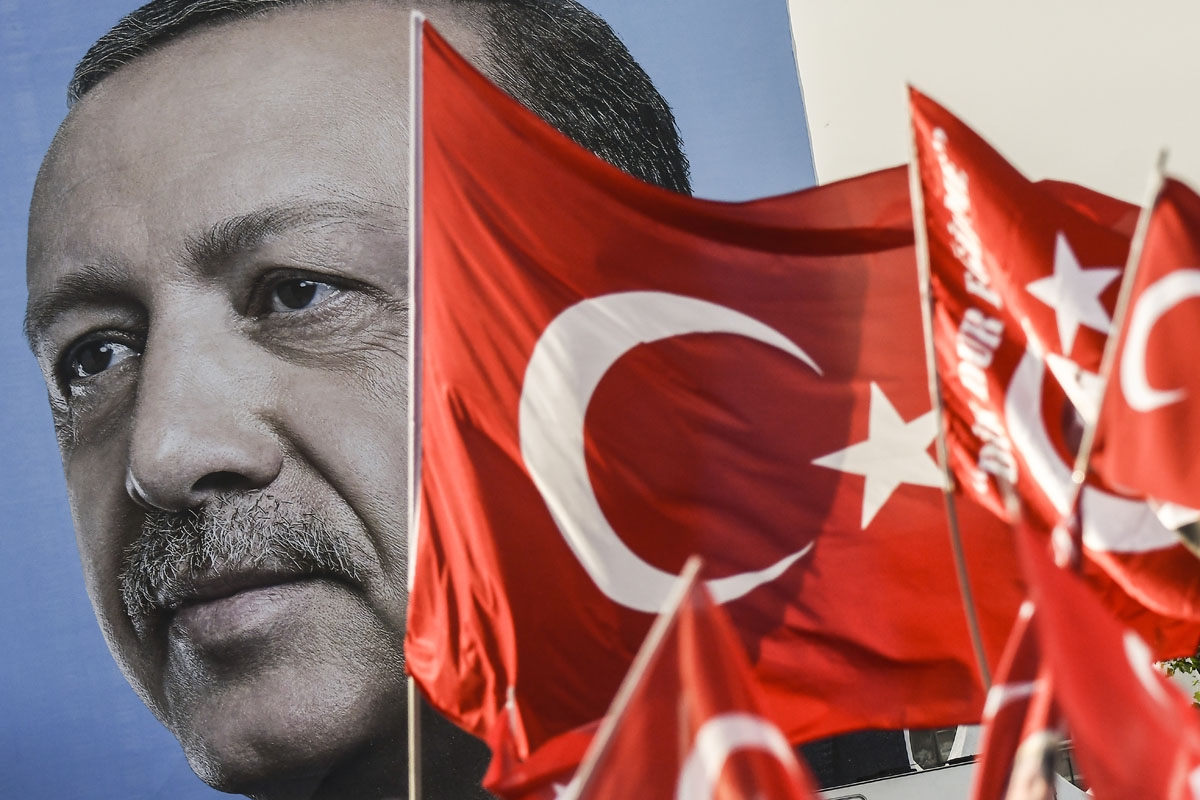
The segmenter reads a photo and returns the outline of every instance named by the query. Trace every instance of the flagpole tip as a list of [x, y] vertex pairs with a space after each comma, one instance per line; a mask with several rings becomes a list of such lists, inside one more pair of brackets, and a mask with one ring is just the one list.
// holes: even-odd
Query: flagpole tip
[[703, 558], [697, 554], [692, 554], [686, 562], [679, 576], [680, 582], [689, 583], [695, 581], [703, 565]]

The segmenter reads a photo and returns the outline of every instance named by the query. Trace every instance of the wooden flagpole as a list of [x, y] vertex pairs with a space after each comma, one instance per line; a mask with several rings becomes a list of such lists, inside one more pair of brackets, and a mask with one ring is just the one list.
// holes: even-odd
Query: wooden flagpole
[[602, 721], [574, 777], [559, 800], [576, 800], [586, 787], [603, 755], [607, 750], [616, 727], [625, 714], [634, 693], [658, 655], [663, 641], [675, 624], [681, 604], [697, 578], [703, 562], [699, 556], [694, 555], [689, 558], [658, 616], [649, 631], [619, 688], [609, 709]]
[[[929, 394], [937, 421], [935, 446], [943, 478], [942, 489], [957, 578], [969, 633], [984, 690], [991, 689], [991, 678], [969, 576], [954, 497], [954, 482], [949, 466], [948, 446], [946, 438], [944, 406], [936, 366], [936, 355], [933, 334], [933, 304], [931, 266], [925, 216], [925, 206], [916, 143], [916, 132], [910, 111], [910, 141], [909, 180], [918, 275]], [[906, 86], [906, 104], [910, 103]]]
[[[1072, 484], [1067, 516], [1075, 514], [1086, 480], [1091, 456], [1112, 370], [1117, 354], [1117, 346], [1124, 324], [1151, 217], [1164, 183], [1167, 152], [1164, 148], [1159, 154], [1149, 180], [1144, 203], [1136, 224], [1110, 328], [1102, 354], [1097, 384], [1099, 393], [1094, 419], [1085, 420], [1072, 474]], [[1079, 570], [1082, 553], [1082, 519], [1077, 516], [1073, 522], [1071, 539], [1073, 552], [1055, 554], [1059, 561], [1068, 560]]]
[[[423, 33], [426, 17], [415, 9], [411, 14], [410, 45], [410, 119], [408, 230], [409, 249], [408, 268], [408, 348], [407, 419], [409, 450], [408, 456], [406, 577], [407, 595], [411, 596], [419, 534], [420, 440], [420, 392], [421, 358], [420, 339], [422, 246], [423, 140]], [[420, 693], [410, 673], [407, 677], [407, 700], [408, 800], [420, 800], [422, 782], [421, 755]]]

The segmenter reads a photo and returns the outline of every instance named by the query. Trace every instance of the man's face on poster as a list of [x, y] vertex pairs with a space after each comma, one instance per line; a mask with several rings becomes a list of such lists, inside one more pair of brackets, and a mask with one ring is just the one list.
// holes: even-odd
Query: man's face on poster
[[[111, 649], [140, 695], [182, 742], [194, 769], [212, 784], [239, 791], [349, 757], [368, 740], [401, 739], [404, 722], [402, 647], [405, 615], [407, 194], [408, 9], [367, 3], [294, 9], [196, 31], [124, 67], [97, 86], [73, 109], [42, 169], [31, 213], [29, 279], [31, 336], [50, 391], [88, 591]], [[463, 29], [455, 43], [469, 48], [475, 37]]]

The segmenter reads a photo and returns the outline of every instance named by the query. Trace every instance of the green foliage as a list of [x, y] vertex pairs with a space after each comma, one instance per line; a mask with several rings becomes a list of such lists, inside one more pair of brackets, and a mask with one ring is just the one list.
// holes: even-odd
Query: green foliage
[[[1191, 676], [1193, 689], [1200, 685], [1200, 656], [1192, 656], [1163, 661], [1162, 665], [1168, 677], [1172, 677], [1177, 673]], [[1194, 706], [1200, 707], [1200, 689], [1193, 692], [1192, 697]]]

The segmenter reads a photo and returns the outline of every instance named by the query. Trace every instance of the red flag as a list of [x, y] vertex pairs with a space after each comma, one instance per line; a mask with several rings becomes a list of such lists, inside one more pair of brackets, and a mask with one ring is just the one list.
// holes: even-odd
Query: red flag
[[1159, 800], [1191, 800], [1200, 793], [1200, 722], [1188, 698], [1158, 671], [1149, 648], [1139, 636], [1115, 622], [1076, 576], [1053, 565], [1041, 544], [1026, 531], [1023, 542], [1027, 576], [1036, 610], [1038, 642], [1054, 681], [1054, 692], [1070, 728], [1075, 752], [1094, 794], [1100, 798], [1155, 798]]
[[[1031, 788], [1054, 779], [1042, 770], [1044, 749], [1056, 746], [1061, 739], [1061, 724], [1053, 696], [1051, 677], [1043, 667], [1036, 635], [1033, 605], [1027, 602], [1022, 608], [985, 704], [980, 754], [971, 794], [972, 800], [1020, 800], [1039, 796]], [[1033, 761], [1032, 770], [1024, 761]]]
[[573, 778], [599, 726], [599, 720], [557, 736], [542, 745], [528, 758], [523, 759], [518, 755], [509, 725], [497, 725], [490, 743], [494, 756], [481, 783], [490, 793], [507, 800], [557, 800]]
[[763, 716], [761, 699], [742, 646], [726, 614], [714, 604], [705, 586], [691, 579], [680, 602], [663, 621], [661, 640], [647, 639], [646, 668], [642, 675], [631, 674], [632, 691], [614, 703], [611, 735], [597, 737], [598, 752], [590, 755], [569, 795], [574, 800], [596, 800], [627, 797], [662, 798], [715, 798], [751, 800], [762, 797], [798, 800], [814, 799], [816, 790], [808, 770], [801, 765], [784, 734]]
[[1107, 385], [1093, 467], [1114, 484], [1157, 499], [1200, 508], [1200, 461], [1194, 457], [1200, 441], [1200, 416], [1196, 412], [1200, 392], [1200, 375], [1191, 345], [1200, 341], [1200, 199], [1179, 180], [1165, 179], [1150, 216], [1112, 376]]
[[[1061, 193], [1061, 186], [1030, 183], [967, 126], [931, 100], [912, 89], [911, 106], [928, 245], [937, 369], [941, 378], [951, 467], [965, 495], [1003, 514], [999, 480], [1014, 484], [1038, 529], [1048, 533], [1072, 508], [1071, 474], [1084, 418], [1094, 420], [1099, 406], [1099, 366], [1129, 245], [1128, 216], [1114, 213], [1111, 202], [1097, 213], [1084, 213], [1081, 192]], [[1145, 502], [1100, 485], [1087, 486], [1081, 500], [1085, 553], [1128, 593], [1154, 613], [1175, 619], [1200, 620], [1200, 572], [1173, 532], [1165, 528]], [[1167, 654], [1193, 653], [1200, 629], [1191, 624], [1167, 645]]]
[[[904, 172], [893, 170], [795, 195], [742, 204], [706, 203], [631, 179], [558, 135], [483, 79], [433, 34], [425, 34], [423, 268], [420, 278], [420, 464], [406, 656], [408, 668], [436, 707], [481, 736], [498, 726], [519, 759], [554, 737], [601, 716], [684, 560], [694, 551], [705, 558], [707, 586], [734, 620], [775, 719], [794, 741], [866, 727], [933, 727], [977, 720], [984, 700], [958, 593], [935, 462], [929, 450], [934, 431], [925, 375], [910, 214]], [[981, 509], [966, 509], [967, 547], [987, 647], [998, 655], [1022, 595], [1009, 530]]]

